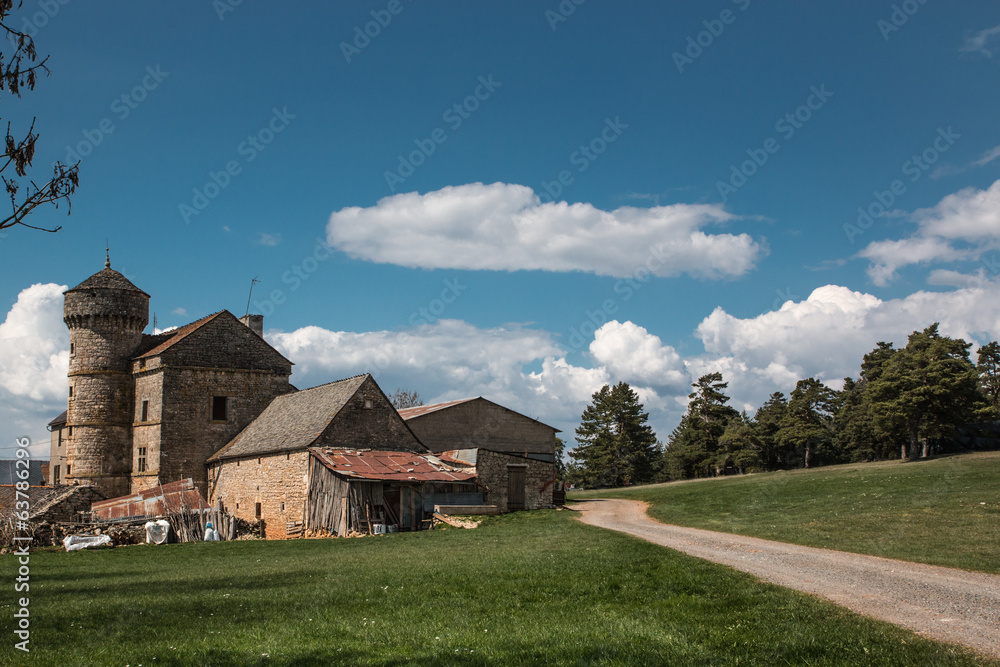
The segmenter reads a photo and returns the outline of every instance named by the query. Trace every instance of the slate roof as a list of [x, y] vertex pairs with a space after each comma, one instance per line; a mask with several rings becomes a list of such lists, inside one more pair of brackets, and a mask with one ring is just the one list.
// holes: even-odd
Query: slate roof
[[64, 411], [48, 423], [49, 430], [51, 431], [58, 427], [64, 426], [67, 422], [68, 411]]
[[[54, 487], [50, 486], [29, 486], [27, 491], [28, 499], [31, 516], [37, 513], [39, 507], [47, 508], [51, 503], [50, 501], [57, 499], [69, 489], [76, 488], [63, 486]], [[12, 511], [16, 508], [17, 490], [14, 484], [2, 484], [0, 488], [0, 514]]]
[[219, 311], [201, 319], [169, 332], [157, 335], [163, 337], [162, 342], [158, 342], [154, 347], [136, 357], [137, 358], [152, 357], [160, 354], [189, 335], [227, 311]]
[[393, 451], [310, 448], [311, 454], [328, 469], [340, 475], [356, 479], [413, 482], [435, 481], [446, 482], [459, 482], [468, 481], [476, 477], [475, 470], [457, 470], [443, 463], [433, 455]]
[[148, 297], [150, 296], [129, 281], [124, 275], [110, 268], [105, 268], [66, 292], [80, 291], [90, 289], [115, 289], [140, 293]]
[[[14, 484], [21, 480], [17, 473], [24, 470], [24, 466], [17, 466], [17, 459], [0, 459], [0, 485]], [[30, 486], [44, 485], [47, 481], [46, 469], [48, 465], [48, 461], [34, 460], [28, 460], [28, 476], [27, 480]]]
[[276, 397], [263, 412], [231, 441], [207, 460], [212, 462], [224, 459], [304, 449], [313, 444], [343, 407], [355, 394], [370, 375], [366, 374]]
[[398, 410], [398, 412], [403, 419], [406, 420], [445, 408], [475, 400], [475, 398], [468, 398], [452, 401], [429, 405], [417, 406]]

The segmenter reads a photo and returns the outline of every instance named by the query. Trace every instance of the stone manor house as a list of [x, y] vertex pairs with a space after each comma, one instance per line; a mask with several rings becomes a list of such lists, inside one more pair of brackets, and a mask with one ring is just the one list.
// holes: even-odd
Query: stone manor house
[[284, 537], [285, 526], [328, 529], [336, 535], [378, 522], [416, 529], [435, 505], [491, 505], [502, 511], [551, 507], [555, 473], [555, 434], [558, 430], [480, 397], [397, 411], [371, 376], [367, 374], [300, 391], [289, 383], [293, 364], [263, 339], [263, 317], [255, 314], [239, 318], [224, 310], [163, 334], [144, 334], [149, 318], [149, 296], [105, 261], [105, 268], [65, 292], [64, 320], [70, 331], [68, 410], [48, 424], [52, 437], [49, 473], [51, 485], [90, 485], [107, 498], [145, 493], [189, 477], [205, 499], [242, 518], [266, 520], [269, 536]]

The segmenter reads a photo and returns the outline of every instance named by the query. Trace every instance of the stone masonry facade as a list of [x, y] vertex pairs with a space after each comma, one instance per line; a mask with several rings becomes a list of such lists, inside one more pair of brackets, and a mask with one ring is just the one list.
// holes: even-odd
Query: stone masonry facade
[[149, 296], [115, 273], [106, 265], [105, 270], [65, 293], [64, 318], [70, 333], [69, 393], [67, 413], [67, 432], [72, 431], [65, 455], [65, 481], [96, 485], [111, 496], [129, 492], [131, 464], [131, 421], [133, 390], [129, 361], [142, 340], [142, 331], [148, 321]]
[[307, 494], [309, 451], [298, 451], [226, 460], [211, 465], [209, 469], [209, 502], [214, 506], [221, 502], [225, 510], [238, 518], [249, 520], [263, 519], [265, 523], [265, 537], [272, 539], [286, 538], [286, 525], [290, 522], [302, 522]]
[[314, 446], [338, 447], [359, 449], [424, 450], [422, 444], [399, 416], [395, 409], [370, 375], [361, 386], [353, 398], [340, 409], [336, 418], [317, 440]]
[[508, 495], [508, 485], [511, 468], [524, 470], [525, 509], [531, 510], [553, 507], [552, 498], [553, 485], [555, 480], [555, 468], [553, 464], [524, 457], [487, 450], [479, 449], [477, 454], [476, 467], [478, 483], [484, 494], [484, 504], [497, 506], [500, 512], [509, 512]]
[[95, 486], [110, 498], [190, 477], [204, 495], [207, 491], [206, 459], [224, 446], [277, 396], [294, 390], [289, 381], [292, 364], [261, 338], [262, 318], [247, 318], [246, 325], [225, 310], [170, 332], [151, 335], [142, 333], [148, 322], [149, 296], [111, 268], [109, 260], [101, 271], [65, 293], [64, 320], [70, 332], [69, 396], [65, 424], [54, 433], [50, 457], [59, 466], [60, 482]]
[[407, 423], [424, 445], [436, 452], [452, 450], [479, 448], [529, 455], [554, 461], [556, 429], [482, 398], [476, 398], [451, 405], [443, 409], [435, 410], [407, 419]]

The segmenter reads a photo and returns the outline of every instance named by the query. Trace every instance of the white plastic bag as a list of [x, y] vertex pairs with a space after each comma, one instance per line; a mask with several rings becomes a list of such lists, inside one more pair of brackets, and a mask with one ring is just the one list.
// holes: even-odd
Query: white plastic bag
[[170, 523], [163, 519], [155, 521], [150, 521], [145, 524], [146, 536], [146, 543], [159, 544], [165, 544], [169, 537], [170, 527]]
[[108, 535], [103, 535], [89, 536], [85, 535], [81, 536], [72, 535], [64, 538], [63, 543], [67, 551], [74, 551], [111, 544], [112, 540]]

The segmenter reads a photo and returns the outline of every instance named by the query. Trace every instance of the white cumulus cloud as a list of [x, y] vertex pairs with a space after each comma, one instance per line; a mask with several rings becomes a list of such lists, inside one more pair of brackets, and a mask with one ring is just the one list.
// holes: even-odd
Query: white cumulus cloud
[[28, 436], [33, 444], [31, 451], [33, 456], [47, 456], [48, 444], [45, 424], [66, 409], [69, 335], [62, 318], [64, 285], [36, 284], [22, 290], [0, 326], [0, 437], [0, 449], [10, 453], [15, 438]]
[[731, 394], [739, 405], [758, 406], [773, 391], [790, 392], [799, 378], [816, 377], [837, 388], [842, 377], [857, 377], [863, 356], [874, 348], [879, 341], [894, 342], [898, 347], [905, 345], [908, 334], [939, 321], [941, 334], [981, 343], [1000, 338], [1000, 283], [978, 279], [973, 285], [949, 292], [916, 292], [904, 298], [885, 300], [841, 286], [830, 285], [818, 288], [804, 301], [787, 301], [778, 309], [750, 318], [737, 318], [718, 308], [699, 324], [695, 334], [704, 343], [705, 355], [687, 361], [692, 377], [718, 370], [730, 381]]
[[662, 387], [677, 387], [686, 391], [691, 379], [680, 356], [672, 346], [664, 345], [659, 337], [649, 333], [645, 328], [628, 321], [621, 323], [615, 320], [605, 324], [595, 332], [595, 337], [589, 348], [594, 359], [608, 370], [611, 375], [629, 382]]
[[897, 270], [908, 265], [959, 261], [979, 259], [985, 251], [996, 247], [1000, 234], [1000, 179], [984, 190], [967, 188], [943, 198], [936, 206], [915, 211], [910, 217], [917, 225], [917, 231], [908, 238], [872, 242], [857, 255], [870, 260], [868, 274], [876, 285], [883, 286], [897, 278]]
[[751, 271], [767, 249], [748, 234], [706, 233], [702, 228], [735, 219], [719, 205], [675, 205], [646, 208], [624, 207], [608, 212], [586, 203], [543, 203], [532, 189], [523, 185], [474, 183], [421, 194], [414, 192], [389, 196], [370, 208], [349, 207], [333, 213], [327, 227], [328, 243], [355, 258], [410, 267], [514, 271], [518, 270], [579, 271], [622, 278], [645, 268], [658, 276], [690, 275], [707, 278], [738, 277]]
[[12, 394], [40, 401], [51, 401], [65, 396], [67, 391], [67, 375], [69, 356], [69, 333], [62, 319], [63, 309], [63, 293], [68, 287], [54, 284], [36, 284], [21, 291], [15, 303], [0, 326], [0, 386]]

